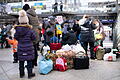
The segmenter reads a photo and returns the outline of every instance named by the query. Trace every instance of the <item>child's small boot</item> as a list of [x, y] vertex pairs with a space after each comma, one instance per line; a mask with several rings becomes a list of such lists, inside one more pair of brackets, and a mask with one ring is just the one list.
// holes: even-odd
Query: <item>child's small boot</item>
[[25, 75], [24, 69], [21, 69], [20, 72], [20, 78], [23, 78]]
[[18, 60], [14, 60], [13, 63], [18, 63]]

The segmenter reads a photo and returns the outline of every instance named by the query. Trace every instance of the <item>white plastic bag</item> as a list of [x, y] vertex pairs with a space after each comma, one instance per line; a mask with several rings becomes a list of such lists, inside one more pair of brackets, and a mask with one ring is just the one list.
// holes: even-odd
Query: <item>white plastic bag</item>
[[70, 46], [67, 44], [63, 46], [62, 45], [62, 50], [67, 51], [72, 50]]
[[50, 52], [50, 48], [47, 44], [47, 46], [44, 46], [43, 49], [42, 53], [44, 57], [46, 55], [49, 50]]
[[79, 53], [80, 52], [85, 53], [85, 51], [81, 45], [81, 44], [78, 43], [77, 45], [71, 45], [72, 51], [76, 52], [74, 53]]
[[116, 61], [116, 54], [112, 54], [114, 53], [112, 52], [105, 54], [103, 58], [105, 62], [106, 61]]

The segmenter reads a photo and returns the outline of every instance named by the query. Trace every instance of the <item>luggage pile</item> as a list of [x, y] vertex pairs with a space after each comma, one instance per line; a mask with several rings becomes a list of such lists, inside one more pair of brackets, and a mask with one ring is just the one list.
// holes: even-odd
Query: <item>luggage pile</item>
[[63, 46], [62, 45], [60, 49], [54, 49], [48, 46], [43, 46], [42, 53], [42, 59], [40, 59], [39, 64], [39, 73], [43, 74], [47, 74], [53, 70], [61, 71], [63, 72], [69, 69], [88, 69], [89, 67], [89, 58], [85, 53], [85, 51], [82, 46], [78, 43], [79, 44], [73, 45], [68, 45], [68, 44]]
[[96, 59], [98, 60], [111, 61], [116, 61], [116, 54], [113, 53], [113, 49], [112, 51], [111, 48], [104, 48], [100, 46], [98, 46], [94, 48], [94, 52], [96, 53]]
[[116, 53], [115, 55], [113, 50], [110, 49], [112, 48], [105, 48], [101, 46], [100, 45], [101, 40], [102, 36], [103, 35], [97, 34], [95, 36], [96, 42], [95, 40], [94, 47], [95, 45], [94, 51], [96, 55], [96, 59], [98, 60], [111, 61], [116, 61]]

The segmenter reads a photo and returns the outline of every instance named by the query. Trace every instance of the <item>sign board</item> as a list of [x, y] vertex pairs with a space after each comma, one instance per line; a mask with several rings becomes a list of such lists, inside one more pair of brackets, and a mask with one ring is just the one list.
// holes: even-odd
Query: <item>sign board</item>
[[43, 3], [34, 3], [34, 8], [36, 9], [39, 8], [37, 9], [42, 8], [43, 8]]
[[[46, 12], [47, 13], [51, 11], [52, 11], [52, 3], [54, 3], [54, 0], [41, 0], [37, 1], [32, 1], [22, 2], [10, 3], [6, 4], [11, 7], [7, 7], [10, 9], [7, 10], [7, 14], [9, 10], [9, 13], [19, 13], [17, 12], [21, 10], [23, 5], [25, 4], [29, 4], [30, 7], [33, 7], [37, 10], [35, 10], [37, 14], [41, 14], [42, 12], [45, 13]], [[0, 9], [1, 11], [1, 6]]]

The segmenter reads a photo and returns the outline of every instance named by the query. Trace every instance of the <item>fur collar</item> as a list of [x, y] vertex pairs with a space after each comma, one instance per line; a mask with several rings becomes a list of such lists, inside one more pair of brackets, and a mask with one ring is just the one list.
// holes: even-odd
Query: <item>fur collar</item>
[[19, 27], [27, 27], [32, 29], [32, 25], [24, 24], [26, 25], [18, 25], [14, 26], [14, 28]]

